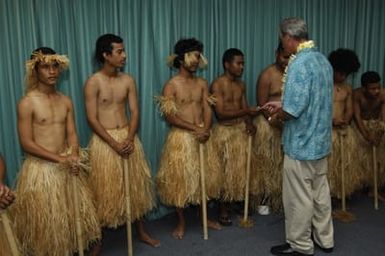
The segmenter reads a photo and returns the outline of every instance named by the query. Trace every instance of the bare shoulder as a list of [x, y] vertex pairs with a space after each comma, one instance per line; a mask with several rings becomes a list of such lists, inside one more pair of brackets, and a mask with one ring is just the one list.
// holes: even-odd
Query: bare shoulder
[[165, 82], [164, 86], [163, 87], [163, 95], [167, 95], [174, 94], [176, 83], [177, 85], [177, 80], [176, 82], [175, 77], [172, 78]]
[[246, 86], [244, 81], [243, 80], [239, 80], [238, 83], [238, 84], [243, 92], [244, 91], [246, 90]]
[[97, 88], [101, 82], [101, 78], [99, 72], [97, 72], [93, 74], [86, 80], [84, 87], [85, 87], [85, 90], [88, 90]]
[[72, 106], [72, 99], [68, 96], [62, 93], [58, 92], [58, 96], [61, 101], [68, 106]]
[[197, 77], [196, 80], [197, 78], [197, 83], [202, 86], [208, 86], [208, 84], [207, 80], [201, 77]]
[[381, 95], [380, 95], [382, 103], [385, 103], [385, 89], [381, 89]]
[[359, 88], [355, 88], [353, 91], [353, 94], [356, 96], [362, 95], [362, 89], [360, 86]]
[[266, 67], [266, 68], [262, 70], [259, 76], [259, 79], [268, 79], [275, 71], [275, 69], [274, 64], [272, 64]]
[[353, 90], [352, 91], [352, 87], [351, 84], [346, 83], [342, 85], [344, 86], [343, 87], [345, 91], [349, 94], [351, 94]]
[[364, 96], [362, 90], [362, 89], [360, 86], [359, 88], [355, 88], [353, 91], [353, 99], [356, 101], [360, 101], [362, 100]]
[[18, 107], [19, 111], [25, 109], [32, 109], [33, 105], [33, 102], [32, 97], [34, 93], [29, 92], [19, 100]]
[[220, 76], [216, 78], [215, 79], [212, 83], [211, 86], [212, 90], [220, 90], [222, 86], [220, 85], [224, 85], [228, 83], [228, 82], [227, 78], [223, 75]]
[[125, 73], [121, 72], [120, 74], [119, 72], [119, 76], [125, 83], [134, 84], [135, 82], [135, 81], [132, 75]]

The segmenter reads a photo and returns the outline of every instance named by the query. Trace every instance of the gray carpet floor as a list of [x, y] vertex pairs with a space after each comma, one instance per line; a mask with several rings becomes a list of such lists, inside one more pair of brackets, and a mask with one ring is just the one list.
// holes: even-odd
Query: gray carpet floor
[[[221, 231], [209, 230], [209, 240], [203, 240], [202, 230], [197, 213], [197, 208], [191, 207], [186, 210], [187, 225], [184, 240], [176, 240], [172, 238], [171, 233], [176, 223], [176, 215], [172, 213], [160, 219], [146, 222], [146, 228], [152, 235], [161, 241], [161, 247], [153, 248], [138, 241], [135, 229], [133, 225], [133, 249], [134, 255], [185, 256], [193, 255], [212, 256], [234, 256], [258, 256], [270, 255], [269, 251], [271, 246], [284, 243], [284, 220], [282, 215], [272, 214], [263, 216], [254, 213], [249, 217], [256, 222], [252, 228], [246, 229], [238, 226], [240, 216], [233, 212], [233, 225], [229, 227], [223, 227]], [[374, 210], [373, 199], [361, 194], [355, 194], [347, 201], [348, 211], [356, 215], [356, 221], [349, 223], [343, 223], [334, 219], [335, 239], [334, 253], [326, 254], [318, 249], [314, 250], [316, 255], [355, 256], [372, 255], [385, 255], [385, 203], [379, 203], [379, 210]], [[103, 237], [102, 256], [112, 256], [127, 255], [127, 243], [125, 226], [114, 230], [104, 230]], [[211, 205], [208, 210], [212, 218], [216, 217], [217, 213], [215, 206]], [[338, 203], [334, 202], [332, 207], [339, 209]]]

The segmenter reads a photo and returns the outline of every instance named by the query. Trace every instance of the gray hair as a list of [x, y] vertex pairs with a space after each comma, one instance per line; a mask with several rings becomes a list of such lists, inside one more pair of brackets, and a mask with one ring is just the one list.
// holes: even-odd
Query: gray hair
[[296, 17], [291, 17], [293, 18], [286, 18], [280, 22], [280, 36], [288, 35], [296, 39], [296, 40], [300, 40], [303, 39], [308, 40], [308, 31], [307, 26], [304, 20], [301, 19]]

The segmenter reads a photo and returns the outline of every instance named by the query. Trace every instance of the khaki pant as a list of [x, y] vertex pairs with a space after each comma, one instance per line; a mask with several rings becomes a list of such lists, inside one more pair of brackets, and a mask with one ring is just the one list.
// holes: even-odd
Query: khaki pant
[[330, 248], [334, 246], [333, 232], [333, 226], [331, 212], [331, 202], [329, 186], [327, 180], [327, 159], [326, 157], [319, 160], [305, 161], [296, 160], [291, 158], [285, 154], [283, 168], [283, 199], [285, 219], [286, 240], [295, 251], [307, 254], [314, 254], [314, 245], [311, 238], [312, 234], [315, 242], [320, 246], [324, 248]]

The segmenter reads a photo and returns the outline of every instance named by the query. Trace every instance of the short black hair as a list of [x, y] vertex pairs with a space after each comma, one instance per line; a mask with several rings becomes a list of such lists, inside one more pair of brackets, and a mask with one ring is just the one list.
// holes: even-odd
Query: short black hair
[[113, 49], [112, 44], [113, 43], [122, 43], [123, 39], [120, 37], [116, 35], [112, 34], [104, 34], [97, 39], [96, 44], [95, 55], [95, 59], [98, 63], [103, 64], [105, 61], [103, 54], [104, 53], [106, 53], [111, 54]]
[[340, 72], [344, 73], [347, 75], [357, 72], [360, 67], [360, 63], [356, 53], [352, 50], [348, 49], [340, 48], [330, 53], [328, 58], [334, 70]]
[[181, 39], [175, 44], [174, 48], [174, 52], [177, 56], [174, 60], [173, 67], [178, 68], [180, 67], [180, 62], [184, 60], [184, 54], [188, 52], [195, 51], [203, 52], [203, 43], [194, 38], [188, 38], [186, 39]]
[[30, 59], [33, 59], [34, 55], [34, 54], [39, 52], [44, 55], [53, 55], [57, 53], [51, 48], [47, 47], [40, 47], [36, 49], [35, 49], [30, 57]]
[[370, 83], [376, 83], [381, 81], [381, 79], [378, 73], [374, 71], [368, 71], [363, 74], [362, 73], [361, 80], [361, 84], [362, 86], [366, 86]]
[[244, 56], [243, 52], [240, 50], [236, 48], [230, 48], [225, 51], [222, 58], [222, 63], [224, 70], [225, 68], [225, 64], [226, 62], [230, 63], [234, 58], [236, 56]]
[[282, 53], [284, 50], [283, 45], [281, 41], [280, 40], [276, 49], [276, 53]]

